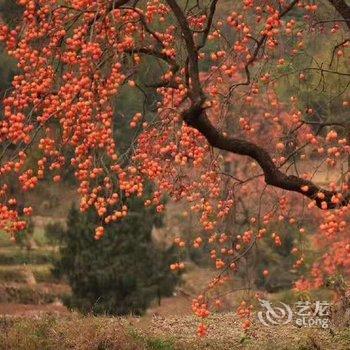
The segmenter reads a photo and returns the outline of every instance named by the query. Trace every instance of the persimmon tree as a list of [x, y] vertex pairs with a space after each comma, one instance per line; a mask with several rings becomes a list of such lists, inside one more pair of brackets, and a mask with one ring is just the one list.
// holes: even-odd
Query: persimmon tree
[[[350, 6], [343, 0], [315, 1], [260, 1], [246, 0], [234, 3], [222, 0], [194, 1], [92, 0], [50, 1], [19, 0], [24, 12], [15, 26], [0, 25], [0, 38], [9, 55], [18, 62], [18, 73], [2, 101], [3, 111], [0, 122], [0, 171], [1, 185], [0, 228], [14, 236], [26, 226], [21, 214], [31, 215], [33, 210], [29, 205], [19, 212], [15, 198], [9, 194], [6, 178], [15, 174], [23, 191], [32, 190], [44, 177], [60, 183], [62, 168], [73, 167], [79, 186], [82, 212], [93, 206], [101, 219], [94, 238], [102, 238], [106, 224], [123, 219], [128, 214], [127, 197], [142, 195], [145, 181], [152, 181], [156, 189], [144, 205], [154, 205], [160, 213], [165, 209], [164, 197], [188, 202], [189, 209], [198, 212], [200, 223], [207, 234], [189, 242], [199, 249], [204, 240], [213, 245], [210, 255], [219, 272], [206, 291], [193, 301], [193, 310], [201, 318], [207, 317], [212, 307], [221, 303], [217, 300], [212, 303], [208, 296], [212, 290], [228, 281], [239, 268], [240, 260], [262, 239], [272, 239], [278, 247], [281, 243], [280, 233], [267, 234], [267, 226], [274, 221], [285, 221], [298, 228], [301, 237], [306, 234], [305, 219], [312, 218], [321, 222], [317, 236], [332, 240], [329, 252], [323, 256], [335, 266], [324, 269], [324, 259], [315, 265], [313, 274], [320, 286], [324, 275], [349, 264], [349, 173], [350, 131], [348, 122], [350, 73], [349, 64]], [[124, 116], [135, 133], [126, 152], [118, 149], [116, 102], [126, 88], [139, 95], [143, 106], [137, 114]], [[237, 212], [247, 213], [248, 228], [243, 233], [227, 224], [228, 217]], [[245, 320], [244, 327], [249, 327], [250, 306], [243, 303], [237, 312]], [[27, 159], [33, 148], [42, 154], [35, 167], [28, 167]], [[303, 246], [293, 248], [297, 267], [303, 264]], [[180, 260], [170, 266], [174, 270], [183, 269], [186, 265]], [[175, 240], [180, 248], [189, 243], [177, 236]], [[207, 330], [202, 322], [197, 332], [202, 336]], [[328, 181], [323, 175], [327, 167], [333, 178]], [[74, 157], [65, 156], [67, 148], [74, 151]]]

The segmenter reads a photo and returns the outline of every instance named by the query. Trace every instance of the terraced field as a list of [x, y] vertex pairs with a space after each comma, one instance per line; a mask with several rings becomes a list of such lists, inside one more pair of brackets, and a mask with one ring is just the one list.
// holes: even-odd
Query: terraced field
[[57, 250], [50, 246], [42, 243], [31, 250], [14, 245], [5, 234], [1, 233], [0, 236], [0, 316], [22, 316], [29, 315], [33, 316], [44, 313], [68, 313], [67, 309], [62, 305], [62, 298], [70, 292], [69, 286], [63, 282], [56, 279], [52, 272], [53, 265], [52, 264], [53, 260], [57, 258]]

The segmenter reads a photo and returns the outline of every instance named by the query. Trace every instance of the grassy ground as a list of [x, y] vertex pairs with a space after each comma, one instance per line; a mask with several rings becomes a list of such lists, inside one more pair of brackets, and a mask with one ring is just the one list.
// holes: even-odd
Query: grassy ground
[[168, 350], [177, 349], [208, 349], [219, 350], [223, 349], [272, 350], [311, 350], [315, 349], [346, 350], [350, 348], [350, 329], [333, 331], [316, 329], [298, 328], [293, 326], [265, 327], [255, 324], [247, 334], [242, 333], [239, 323], [233, 313], [218, 314], [209, 321], [209, 335], [204, 338], [198, 338], [195, 334], [196, 325], [198, 321], [192, 317], [170, 318], [162, 318], [158, 317], [137, 319], [131, 318], [84, 317], [73, 314], [67, 317], [60, 317], [48, 316], [38, 319], [0, 318], [0, 349], [12, 350], [51, 349], [75, 349], [79, 350], [128, 349]]

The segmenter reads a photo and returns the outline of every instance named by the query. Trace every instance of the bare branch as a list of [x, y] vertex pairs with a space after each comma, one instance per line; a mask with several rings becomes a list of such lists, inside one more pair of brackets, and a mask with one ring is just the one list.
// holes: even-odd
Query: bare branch
[[207, 39], [209, 33], [212, 25], [213, 19], [216, 9], [216, 7], [218, 0], [213, 0], [210, 6], [210, 8], [207, 23], [205, 29], [204, 27], [202, 38], [200, 43], [197, 48], [197, 50], [199, 50], [205, 46]]

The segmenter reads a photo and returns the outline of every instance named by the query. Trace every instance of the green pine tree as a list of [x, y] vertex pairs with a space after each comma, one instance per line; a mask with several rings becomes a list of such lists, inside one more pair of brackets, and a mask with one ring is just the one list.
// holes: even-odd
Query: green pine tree
[[93, 210], [81, 215], [78, 209], [72, 207], [69, 213], [67, 223], [68, 228], [63, 238], [63, 244], [60, 250], [61, 258], [56, 264], [56, 272], [65, 275], [72, 289], [72, 295], [64, 301], [69, 307], [77, 309], [85, 313], [122, 315], [131, 313], [136, 314], [142, 314], [154, 299], [159, 299], [163, 296], [170, 296], [177, 281], [176, 276], [169, 271], [169, 265], [174, 259], [173, 247], [166, 251], [161, 251], [154, 246], [151, 237], [152, 228], [159, 220], [154, 212], [144, 208], [143, 203], [139, 200], [133, 200], [130, 206], [132, 210], [124, 220], [106, 227], [106, 232], [103, 238], [99, 240], [94, 240], [94, 231], [99, 222]]

